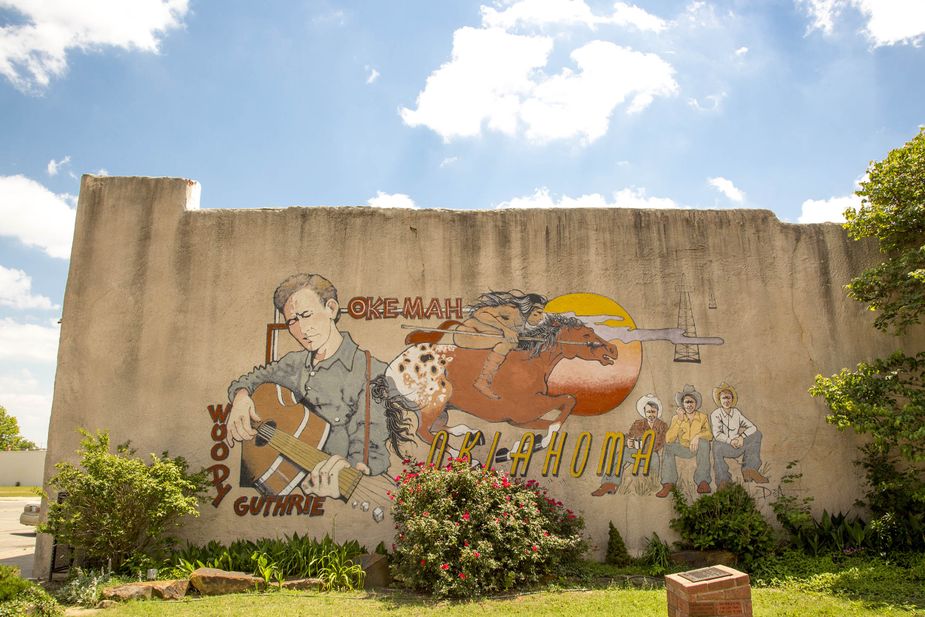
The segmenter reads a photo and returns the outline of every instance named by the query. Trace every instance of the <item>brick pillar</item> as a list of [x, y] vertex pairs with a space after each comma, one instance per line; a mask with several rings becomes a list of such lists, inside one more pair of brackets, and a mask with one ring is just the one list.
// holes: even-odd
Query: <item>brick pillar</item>
[[668, 617], [752, 617], [752, 608], [749, 575], [724, 565], [719, 565], [678, 574], [667, 575], [665, 578], [668, 602]]

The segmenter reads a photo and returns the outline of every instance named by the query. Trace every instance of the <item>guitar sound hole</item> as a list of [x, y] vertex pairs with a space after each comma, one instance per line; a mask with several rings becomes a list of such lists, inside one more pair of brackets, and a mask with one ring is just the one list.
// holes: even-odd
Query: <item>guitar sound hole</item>
[[[258, 434], [255, 438], [255, 446], [260, 447], [265, 446], [268, 442], [268, 440], [262, 436], [258, 432]], [[262, 426], [270, 427], [275, 430], [276, 428], [276, 420], [271, 420], [264, 422]]]

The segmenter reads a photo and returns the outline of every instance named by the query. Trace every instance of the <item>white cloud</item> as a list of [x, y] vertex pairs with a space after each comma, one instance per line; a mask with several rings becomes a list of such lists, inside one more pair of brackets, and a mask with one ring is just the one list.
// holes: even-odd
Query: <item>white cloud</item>
[[826, 34], [832, 34], [835, 28], [836, 19], [847, 7], [858, 11], [866, 21], [864, 33], [875, 47], [899, 44], [919, 44], [925, 36], [925, 4], [919, 0], [797, 0], [797, 4], [803, 8], [811, 20], [806, 33], [819, 30]]
[[832, 222], [841, 223], [845, 221], [843, 212], [849, 207], [857, 209], [861, 204], [861, 199], [855, 195], [847, 195], [849, 196], [833, 197], [828, 199], [818, 200], [808, 199], [803, 202], [801, 210], [801, 214], [797, 221], [800, 223], [811, 223]]
[[427, 126], [445, 139], [479, 136], [483, 127], [511, 136], [521, 131], [531, 140], [545, 142], [550, 140], [579, 138], [587, 144], [606, 134], [612, 113], [618, 105], [628, 101], [626, 113], [635, 113], [644, 109], [658, 96], [673, 96], [678, 90], [673, 68], [655, 54], [638, 52], [596, 39], [569, 54], [578, 71], [568, 68], [548, 78], [537, 71], [547, 64], [554, 43], [550, 37], [516, 35], [497, 29], [462, 28], [454, 33], [453, 58], [429, 76], [424, 89], [417, 98], [417, 109], [401, 109], [402, 119], [410, 126]]
[[53, 397], [50, 384], [44, 385], [29, 371], [24, 368], [8, 374], [0, 374], [0, 406], [4, 407], [8, 413], [16, 417], [22, 435], [31, 440], [42, 448], [46, 442]]
[[14, 360], [20, 362], [26, 361], [48, 363], [56, 363], [59, 335], [59, 327], [55, 324], [45, 326], [18, 322], [8, 318], [0, 318], [0, 360]]
[[370, 207], [387, 208], [415, 208], [417, 207], [413, 200], [408, 195], [399, 193], [393, 194], [388, 194], [381, 191], [377, 191], [377, 195], [369, 199], [367, 203]]
[[745, 193], [736, 187], [731, 180], [721, 177], [708, 178], [708, 184], [718, 190], [730, 200], [737, 203], [743, 203], [745, 198]]
[[727, 95], [724, 91], [718, 94], [703, 96], [704, 103], [703, 104], [695, 98], [688, 99], [688, 105], [697, 111], [706, 112], [715, 111], [719, 109], [722, 102]]
[[[446, 140], [480, 135], [484, 129], [511, 136], [522, 134], [534, 142], [579, 138], [586, 145], [606, 134], [614, 110], [624, 102], [626, 114], [642, 111], [658, 97], [671, 97], [679, 91], [672, 66], [654, 53], [644, 53], [601, 39], [577, 44], [570, 36], [554, 37], [545, 32], [552, 27], [565, 28], [583, 26], [593, 29], [605, 23], [657, 32], [669, 26], [665, 21], [633, 5], [617, 1], [611, 14], [595, 15], [584, 0], [521, 0], [507, 3], [504, 10], [482, 6], [482, 27], [463, 27], [454, 32], [451, 59], [431, 73], [417, 98], [415, 109], [401, 108], [401, 117], [408, 126], [426, 126]], [[571, 66], [559, 69], [548, 67], [556, 45], [569, 45]]]
[[365, 68], [367, 75], [366, 84], [373, 84], [380, 76], [379, 71], [374, 68], [367, 65]]
[[110, 175], [107, 169], [103, 168], [100, 168], [100, 169], [96, 171], [94, 175], [101, 176], [108, 176]]
[[57, 175], [60, 169], [66, 165], [69, 164], [71, 159], [69, 155], [65, 155], [60, 161], [50, 160], [47, 166], [47, 171], [48, 175], [53, 176]]
[[440, 164], [440, 168], [444, 168], [454, 164], [458, 162], [459, 158], [456, 156], [447, 157], [442, 160]]
[[16, 309], [38, 309], [51, 310], [57, 308], [48, 297], [40, 295], [33, 295], [31, 289], [32, 279], [22, 270], [6, 268], [0, 264], [0, 306], [10, 307]]
[[16, 87], [24, 91], [40, 89], [48, 85], [51, 79], [62, 75], [67, 70], [67, 55], [71, 50], [96, 51], [103, 47], [112, 47], [157, 53], [161, 35], [171, 29], [179, 27], [188, 10], [188, 0], [85, 0], [81, 2], [70, 0], [0, 0], [0, 8], [11, 10], [22, 15], [26, 23], [9, 25], [0, 28], [0, 74], [6, 77]]
[[485, 6], [481, 7], [483, 26], [509, 30], [519, 27], [540, 27], [559, 26], [563, 27], [581, 25], [591, 28], [601, 25], [609, 24], [632, 27], [643, 31], [660, 32], [667, 27], [666, 21], [634, 5], [618, 2], [613, 5], [613, 12], [608, 15], [595, 15], [584, 0], [521, 0], [514, 3], [504, 10], [499, 10]]
[[742, 46], [735, 50], [735, 55], [740, 57], [744, 56], [749, 52], [749, 48], [745, 46]]
[[550, 37], [514, 35], [499, 29], [479, 29], [466, 27], [457, 30], [453, 37], [452, 59], [433, 72], [427, 79], [424, 90], [419, 93], [415, 110], [405, 108], [401, 109], [401, 117], [408, 126], [427, 126], [448, 141], [455, 137], [472, 137], [480, 134], [483, 122], [487, 122], [490, 128], [512, 135], [517, 129], [519, 112], [523, 99], [529, 95], [536, 85], [531, 79], [535, 70], [545, 66], [554, 44]]
[[875, 46], [886, 46], [903, 43], [919, 44], [925, 34], [925, 3], [920, 0], [852, 0], [852, 2], [867, 19], [866, 35]]
[[681, 207], [673, 200], [669, 198], [647, 196], [644, 188], [631, 187], [622, 189], [615, 193], [613, 207], [632, 208], [655, 209], [673, 209]]
[[631, 187], [622, 189], [614, 193], [612, 202], [599, 193], [581, 195], [577, 198], [564, 195], [558, 198], [550, 193], [547, 187], [542, 187], [535, 190], [532, 195], [513, 198], [495, 205], [497, 209], [550, 208], [633, 208], [656, 209], [675, 208], [679, 207], [675, 201], [669, 198], [648, 197], [644, 188]]
[[807, 28], [807, 33], [812, 32], [814, 30], [820, 30], [827, 34], [831, 34], [834, 28], [834, 20], [844, 4], [844, 0], [796, 0], [798, 6], [801, 6], [811, 19], [811, 22]]
[[75, 220], [75, 210], [68, 206], [67, 200], [74, 198], [69, 195], [56, 195], [37, 182], [20, 175], [14, 176], [0, 176], [0, 236], [14, 237], [26, 245], [39, 247], [52, 257], [69, 259]]

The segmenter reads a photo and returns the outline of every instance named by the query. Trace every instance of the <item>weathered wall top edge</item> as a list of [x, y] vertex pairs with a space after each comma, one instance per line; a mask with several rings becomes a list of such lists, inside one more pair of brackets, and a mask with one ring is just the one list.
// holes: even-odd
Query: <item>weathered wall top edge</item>
[[217, 216], [235, 212], [281, 213], [311, 210], [320, 214], [325, 213], [355, 211], [365, 214], [376, 213], [386, 217], [425, 214], [442, 214], [459, 217], [491, 217], [522, 216], [525, 211], [539, 212], [545, 215], [555, 212], [557, 216], [591, 216], [621, 212], [625, 215], [670, 216], [682, 214], [698, 217], [754, 216], [760, 219], [772, 219], [782, 226], [801, 228], [821, 226], [826, 227], [842, 226], [835, 222], [803, 223], [781, 220], [772, 210], [764, 208], [552, 208], [521, 208], [464, 210], [447, 208], [381, 208], [358, 204], [354, 205], [297, 204], [281, 206], [261, 206], [238, 208], [206, 207], [200, 208], [201, 185], [195, 180], [179, 177], [155, 176], [104, 176], [86, 173], [82, 175], [81, 184], [88, 188], [123, 182], [184, 183], [191, 189], [185, 210], [193, 211], [202, 216]]

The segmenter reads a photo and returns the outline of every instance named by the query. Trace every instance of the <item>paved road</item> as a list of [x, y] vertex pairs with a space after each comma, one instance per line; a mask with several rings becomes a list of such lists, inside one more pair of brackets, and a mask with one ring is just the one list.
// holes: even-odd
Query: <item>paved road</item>
[[19, 517], [27, 503], [38, 503], [38, 497], [15, 498], [4, 497], [0, 499], [0, 565], [15, 566], [20, 567], [23, 578], [31, 578], [33, 563], [35, 542], [36, 536], [34, 527], [20, 525]]

